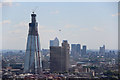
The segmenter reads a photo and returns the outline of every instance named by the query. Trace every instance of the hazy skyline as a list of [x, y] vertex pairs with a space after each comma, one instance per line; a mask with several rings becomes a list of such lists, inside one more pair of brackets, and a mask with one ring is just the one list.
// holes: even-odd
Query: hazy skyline
[[29, 25], [31, 18], [31, 14], [33, 10], [37, 7], [38, 7], [35, 12], [37, 16], [37, 21], [39, 25], [38, 28], [40, 36], [41, 48], [49, 48], [49, 42], [52, 38], [52, 41], [57, 36], [60, 41], [60, 45], [64, 39], [68, 40], [69, 44], [79, 43], [79, 44], [83, 45], [87, 45], [88, 49], [99, 49], [100, 46], [105, 45], [107, 49], [117, 49], [118, 47], [118, 13], [118, 3], [116, 2], [71, 2], [73, 3], [67, 2], [68, 3], [62, 2], [50, 2], [52, 3], [46, 2], [47, 3], [41, 2], [36, 3], [34, 2], [30, 2], [32, 3], [26, 2], [19, 2], [17, 3], [13, 2], [12, 4], [8, 3], [4, 4], [2, 8], [2, 22], [0, 22], [1, 23], [3, 24], [2, 35], [2, 43], [3, 49], [26, 49], [26, 45], [28, 32]]

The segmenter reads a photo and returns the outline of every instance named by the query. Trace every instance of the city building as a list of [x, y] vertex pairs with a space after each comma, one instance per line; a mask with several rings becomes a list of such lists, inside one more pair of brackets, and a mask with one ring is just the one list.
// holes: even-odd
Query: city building
[[63, 72], [61, 73], [68, 72], [69, 66], [69, 50], [70, 48], [68, 43], [67, 40], [64, 40], [62, 44], [62, 46], [50, 46], [50, 72], [54, 73], [54, 72], [59, 73]]
[[85, 45], [83, 45], [82, 50], [82, 55], [86, 55], [87, 46]]
[[36, 14], [34, 14], [34, 11], [31, 15], [32, 18], [30, 19], [32, 19], [30, 24], [29, 22], [29, 32], [27, 40], [27, 44], [25, 56], [24, 67], [24, 72], [27, 73], [40, 73], [42, 70], [41, 53], [40, 46], [39, 38], [38, 29], [38, 23], [36, 21]]
[[81, 53], [81, 45], [79, 44], [71, 44], [71, 54], [73, 57], [74, 58], [79, 58], [79, 57]]
[[63, 40], [62, 47], [62, 60], [61, 58], [62, 62], [62, 71], [67, 72], [68, 72], [69, 66], [69, 57], [70, 55], [69, 54], [70, 48], [68, 43], [67, 40]]
[[56, 46], [51, 46], [50, 49], [50, 72], [61, 72], [61, 68], [62, 64], [61, 63], [63, 62], [61, 62], [62, 48], [58, 46], [54, 47]]
[[81, 45], [79, 44], [77, 44], [77, 51], [80, 55], [81, 51]]
[[104, 55], [105, 53], [105, 46], [104, 44], [101, 48], [100, 46], [99, 53], [100, 55]]
[[50, 40], [50, 46], [59, 46], [59, 41], [57, 37], [53, 40]]

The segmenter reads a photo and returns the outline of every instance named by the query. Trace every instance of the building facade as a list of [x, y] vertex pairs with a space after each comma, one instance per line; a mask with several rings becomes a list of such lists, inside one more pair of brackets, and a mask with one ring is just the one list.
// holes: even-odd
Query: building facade
[[53, 40], [50, 40], [50, 46], [59, 46], [59, 41], [57, 37]]
[[104, 55], [105, 53], [105, 46], [104, 44], [101, 48], [100, 46], [99, 53], [100, 55]]
[[68, 40], [63, 40], [62, 47], [62, 59], [61, 57], [62, 63], [62, 71], [64, 72], [68, 72], [70, 64], [69, 63], [69, 58], [70, 54], [69, 56], [70, 49], [69, 45], [67, 41]]
[[62, 46], [50, 46], [50, 72], [55, 73], [53, 72], [60, 73], [68, 72], [69, 66], [69, 50], [70, 48], [68, 43], [65, 39], [62, 44]]
[[86, 45], [83, 45], [82, 50], [82, 55], [86, 55], [87, 47]]
[[81, 53], [81, 45], [79, 44], [71, 44], [71, 54], [73, 57], [74, 58], [79, 58], [79, 57]]
[[37, 73], [37, 74], [41, 72], [42, 70], [41, 55], [40, 44], [39, 40], [38, 27], [38, 23], [36, 21], [36, 14], [34, 14], [34, 11], [31, 15], [32, 19], [31, 17], [31, 23], [29, 23], [29, 31], [27, 40], [27, 44], [25, 56], [24, 67], [24, 72], [27, 73]]

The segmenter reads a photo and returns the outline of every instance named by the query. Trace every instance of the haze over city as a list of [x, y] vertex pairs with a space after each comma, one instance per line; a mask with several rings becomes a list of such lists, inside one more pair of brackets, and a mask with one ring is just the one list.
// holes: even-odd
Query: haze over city
[[96, 79], [103, 80], [116, 80], [120, 79], [120, 64], [118, 44], [118, 23], [118, 19], [120, 12], [118, 8], [119, 2], [104, 2], [46, 2], [14, 2], [14, 0], [4, 0], [8, 2], [0, 2], [0, 8], [2, 19], [0, 19], [0, 33], [0, 39], [2, 36], [2, 40], [0, 40], [2, 47], [0, 45], [0, 74], [0, 78], [4, 80], [33, 80], [33, 79], [38, 80], [79, 80], [98, 80]]
[[105, 45], [106, 45], [106, 49], [117, 49], [118, 45], [118, 21], [117, 23], [118, 18], [117, 16], [118, 10], [118, 3], [116, 2], [94, 2], [86, 3], [82, 2], [76, 3], [78, 2], [70, 3], [66, 3], [62, 2], [56, 3], [52, 3], [45, 2], [47, 3], [40, 2], [36, 3], [36, 2], [29, 3], [21, 2], [17, 3], [13, 2], [12, 4], [7, 3], [3, 5], [2, 9], [2, 23], [1, 21], [3, 27], [2, 32], [3, 32], [2, 37], [2, 49], [21, 49], [25, 50], [26, 48], [27, 37], [28, 33], [29, 23], [31, 18], [30, 17], [31, 12], [34, 11], [37, 15], [38, 29], [40, 36], [41, 48], [49, 48], [49, 42], [50, 40], [55, 38], [56, 36], [60, 40], [60, 44], [64, 39], [68, 40], [69, 44], [76, 43], [78, 43], [82, 45], [87, 45], [89, 50], [90, 49], [99, 49], [100, 46]]

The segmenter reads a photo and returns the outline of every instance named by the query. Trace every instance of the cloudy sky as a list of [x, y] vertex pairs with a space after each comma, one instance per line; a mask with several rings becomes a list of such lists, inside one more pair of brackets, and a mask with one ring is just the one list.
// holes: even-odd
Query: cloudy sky
[[0, 24], [4, 24], [2, 26], [2, 48], [5, 49], [21, 49], [25, 50], [26, 46], [28, 31], [29, 26], [28, 25], [31, 21], [31, 12], [35, 10], [35, 12], [37, 15], [37, 21], [39, 24], [38, 28], [39, 30], [40, 40], [42, 49], [43, 48], [49, 48], [49, 40], [53, 39], [57, 36], [60, 41], [61, 44], [62, 40], [67, 40], [70, 44], [74, 43], [78, 43], [82, 45], [87, 45], [88, 49], [99, 49], [100, 46], [105, 45], [107, 49], [117, 49], [118, 45], [118, 20], [118, 3], [116, 2], [13, 2], [11, 3], [4, 3], [2, 7], [1, 6], [0, 8], [2, 8], [2, 20]]

